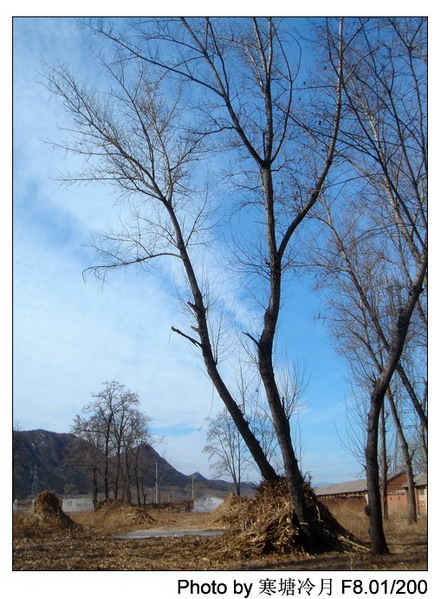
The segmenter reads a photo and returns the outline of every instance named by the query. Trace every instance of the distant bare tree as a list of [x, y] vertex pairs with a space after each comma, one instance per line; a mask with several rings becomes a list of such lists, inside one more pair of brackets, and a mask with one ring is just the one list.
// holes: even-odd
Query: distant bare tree
[[93, 395], [94, 400], [86, 405], [83, 410], [84, 416], [76, 415], [72, 428], [72, 432], [89, 443], [90, 449], [87, 459], [89, 463], [93, 478], [93, 492], [96, 501], [98, 486], [98, 476], [102, 478], [105, 498], [108, 499], [112, 489], [115, 499], [119, 495], [121, 479], [125, 481], [125, 492], [130, 500], [131, 494], [130, 490], [132, 481], [131, 472], [132, 455], [136, 453], [137, 446], [151, 439], [148, 430], [149, 419], [138, 410], [139, 400], [138, 395], [130, 391], [123, 385], [115, 381], [105, 383], [102, 391]]
[[204, 447], [204, 452], [208, 454], [215, 472], [216, 477], [220, 477], [226, 475], [231, 477], [234, 484], [237, 495], [241, 496], [241, 484], [244, 472], [249, 465], [250, 459], [250, 454], [244, 441], [227, 410], [223, 410], [210, 422], [207, 437], [208, 444]]
[[[150, 418], [137, 409], [132, 409], [129, 414], [127, 420], [125, 433], [122, 437], [121, 441], [122, 451], [124, 458], [124, 465], [122, 473], [125, 491], [125, 496], [131, 504], [132, 498], [131, 489], [134, 483], [136, 487], [138, 505], [141, 505], [139, 487], [139, 478], [141, 465], [139, 457], [142, 447], [146, 444], [151, 445], [153, 441], [152, 437], [149, 431]], [[143, 472], [145, 472], [147, 464], [143, 464]]]

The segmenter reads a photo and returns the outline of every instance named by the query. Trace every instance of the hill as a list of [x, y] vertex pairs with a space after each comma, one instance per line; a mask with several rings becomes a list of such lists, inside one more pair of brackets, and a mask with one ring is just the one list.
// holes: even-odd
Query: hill
[[[14, 499], [23, 499], [44, 490], [51, 490], [61, 495], [89, 494], [92, 488], [91, 476], [84, 458], [88, 448], [88, 442], [70, 433], [57, 433], [39, 429], [28, 431], [13, 431], [13, 489]], [[213, 480], [207, 479], [197, 472], [191, 475], [186, 475], [178, 471], [151, 446], [144, 443], [140, 449], [142, 462], [144, 465], [142, 481], [146, 489], [151, 489], [149, 501], [153, 501], [152, 496], [156, 483], [156, 471], [162, 492], [176, 500], [188, 497], [193, 485], [197, 485], [198, 495], [205, 493], [224, 495], [234, 490], [232, 484], [222, 480]], [[243, 484], [244, 488], [253, 488], [253, 484]]]

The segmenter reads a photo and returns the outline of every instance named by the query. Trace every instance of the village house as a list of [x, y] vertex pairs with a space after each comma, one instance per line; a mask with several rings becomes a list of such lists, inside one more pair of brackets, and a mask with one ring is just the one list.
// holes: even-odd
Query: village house
[[[427, 474], [416, 476], [414, 481], [416, 494], [417, 515], [427, 515], [427, 499], [428, 501], [427, 492]], [[404, 485], [406, 496], [408, 492], [408, 483], [405, 481]]]
[[[352, 481], [314, 488], [315, 493], [323, 503], [329, 507], [340, 505], [347, 505], [364, 509], [368, 502], [367, 487], [367, 483], [366, 479]], [[408, 490], [407, 477], [405, 472], [400, 472], [389, 476], [388, 480], [387, 491], [388, 509], [390, 514], [406, 510], [408, 505]], [[426, 475], [415, 477], [416, 500], [417, 512], [419, 516], [423, 516], [427, 514], [427, 479]]]

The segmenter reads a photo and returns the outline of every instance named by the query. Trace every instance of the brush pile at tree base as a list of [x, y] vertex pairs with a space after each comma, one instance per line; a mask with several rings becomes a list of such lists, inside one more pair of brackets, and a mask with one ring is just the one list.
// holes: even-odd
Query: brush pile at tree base
[[[273, 553], [306, 553], [300, 530], [295, 518], [285, 480], [274, 482], [266, 482], [261, 485], [254, 499], [234, 496], [229, 496], [213, 515], [212, 522], [218, 525], [224, 525], [228, 529], [226, 533], [212, 542], [217, 557], [251, 558]], [[315, 532], [317, 536], [317, 552], [340, 551], [367, 551], [365, 544], [341, 526], [326, 507], [317, 499], [312, 490], [306, 488], [308, 509], [314, 514]]]

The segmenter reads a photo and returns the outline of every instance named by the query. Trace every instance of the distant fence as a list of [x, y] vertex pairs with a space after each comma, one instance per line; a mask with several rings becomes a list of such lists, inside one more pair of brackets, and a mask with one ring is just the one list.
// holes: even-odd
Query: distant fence
[[34, 510], [34, 505], [35, 501], [33, 500], [29, 502], [24, 503], [23, 501], [19, 503], [17, 499], [13, 501], [13, 511], [14, 513], [19, 511], [22, 512], [33, 512]]
[[174, 511], [186, 511], [188, 512], [194, 509], [194, 500], [188, 500], [181, 502], [161, 502], [159, 503], [153, 502], [145, 504], [145, 508], [152, 509]]
[[[162, 502], [158, 503], [154, 502], [144, 504], [144, 507], [151, 509], [167, 511], [174, 511], [179, 512], [184, 511], [188, 512], [193, 511], [211, 511], [208, 509], [195, 509], [194, 502], [193, 500], [185, 500], [187, 501], [175, 502]], [[70, 497], [68, 498], [62, 498], [62, 510], [66, 513], [72, 513], [77, 512], [90, 511], [94, 509], [93, 499], [90, 497], [79, 497], [75, 498]], [[21, 511], [33, 512], [35, 500], [34, 499], [25, 503], [14, 500], [13, 505], [13, 512]]]

